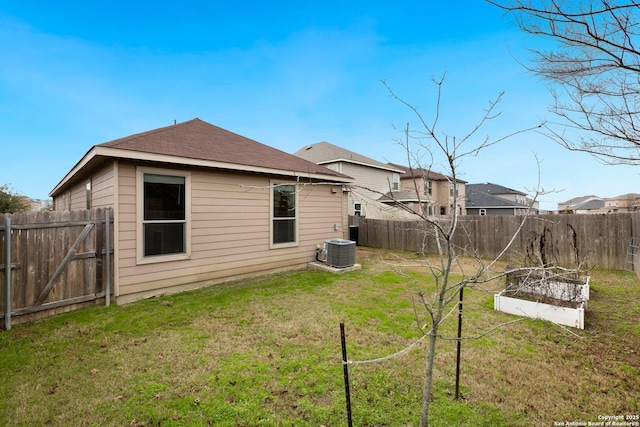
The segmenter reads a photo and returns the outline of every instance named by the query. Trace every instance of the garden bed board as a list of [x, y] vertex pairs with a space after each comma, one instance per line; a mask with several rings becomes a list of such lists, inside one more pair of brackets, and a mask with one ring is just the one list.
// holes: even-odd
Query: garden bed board
[[569, 283], [554, 281], [547, 282], [543, 285], [533, 284], [522, 284], [515, 289], [511, 286], [494, 296], [494, 309], [505, 313], [545, 320], [561, 325], [584, 329], [585, 311], [589, 297], [589, 277], [585, 277], [584, 284]]
[[559, 306], [541, 302], [509, 297], [502, 294], [502, 292], [494, 296], [494, 309], [506, 313], [532, 318], [546, 320], [561, 325], [584, 329], [584, 324], [585, 302], [581, 302], [577, 308]]

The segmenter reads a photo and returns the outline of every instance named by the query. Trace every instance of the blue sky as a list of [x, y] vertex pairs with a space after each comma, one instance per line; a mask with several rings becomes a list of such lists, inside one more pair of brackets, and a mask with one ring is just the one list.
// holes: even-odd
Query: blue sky
[[[203, 120], [290, 153], [310, 144], [324, 140], [381, 161], [406, 164], [406, 153], [396, 143], [406, 122], [418, 126], [412, 112], [391, 97], [381, 80], [431, 120], [437, 95], [431, 79], [446, 75], [441, 101], [440, 132], [460, 139], [476, 125], [490, 101], [505, 92], [497, 110], [502, 113], [477, 134], [477, 141], [486, 136], [495, 139], [552, 118], [546, 110], [552, 100], [543, 82], [528, 74], [518, 62], [530, 59], [527, 49], [541, 42], [521, 33], [501, 11], [482, 1], [437, 2], [433, 1], [272, 2], [252, 1], [66, 1], [0, 0], [0, 139], [3, 160], [0, 166], [0, 185], [7, 183], [17, 192], [42, 199], [94, 144], [198, 117]], [[471, 183], [491, 182], [524, 191], [540, 186], [553, 192], [542, 197], [542, 208], [554, 209], [559, 201], [590, 194], [608, 197], [639, 191], [639, 168], [604, 166], [586, 154], [569, 152], [534, 131], [507, 140], [461, 162], [457, 170], [461, 178]], [[431, 168], [445, 173], [437, 158]]]

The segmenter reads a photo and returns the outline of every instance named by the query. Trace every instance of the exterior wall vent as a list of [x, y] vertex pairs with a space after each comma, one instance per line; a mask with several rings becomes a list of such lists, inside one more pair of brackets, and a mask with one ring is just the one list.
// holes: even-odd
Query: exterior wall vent
[[356, 242], [354, 241], [342, 239], [325, 240], [326, 258], [326, 264], [333, 267], [340, 268], [352, 267], [355, 263], [355, 252]]

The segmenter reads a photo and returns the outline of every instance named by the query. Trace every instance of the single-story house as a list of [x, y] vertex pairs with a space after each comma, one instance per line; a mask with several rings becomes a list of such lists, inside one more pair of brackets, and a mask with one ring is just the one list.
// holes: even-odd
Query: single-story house
[[108, 207], [114, 210], [114, 295], [119, 304], [156, 295], [191, 289], [235, 278], [301, 267], [315, 260], [317, 246], [327, 239], [348, 238], [347, 194], [342, 186], [353, 181], [350, 177], [197, 119], [141, 133], [93, 146], [50, 192], [55, 210], [84, 209], [90, 207]]

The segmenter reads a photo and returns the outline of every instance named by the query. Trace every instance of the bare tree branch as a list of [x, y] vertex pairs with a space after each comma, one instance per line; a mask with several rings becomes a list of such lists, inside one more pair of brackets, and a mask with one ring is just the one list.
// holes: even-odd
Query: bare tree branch
[[524, 0], [505, 1], [487, 0], [514, 18], [522, 32], [555, 42], [552, 50], [532, 49], [535, 59], [527, 69], [548, 82], [555, 101], [549, 108], [561, 121], [546, 124], [543, 133], [569, 150], [590, 153], [604, 163], [640, 165], [640, 50], [635, 46], [640, 34], [640, 2], [633, 0], [592, 0], [588, 1]]

